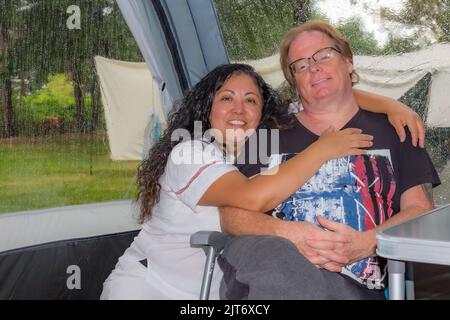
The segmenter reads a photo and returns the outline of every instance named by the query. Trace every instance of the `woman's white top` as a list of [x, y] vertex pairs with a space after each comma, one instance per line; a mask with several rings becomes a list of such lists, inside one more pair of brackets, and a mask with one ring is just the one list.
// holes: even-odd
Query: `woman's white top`
[[[146, 285], [154, 289], [157, 298], [166, 299], [198, 299], [202, 282], [202, 278], [206, 256], [202, 248], [190, 248], [190, 236], [197, 231], [204, 230], [220, 231], [219, 214], [218, 207], [210, 206], [198, 206], [197, 204], [207, 189], [219, 178], [226, 173], [237, 170], [232, 164], [226, 163], [221, 149], [213, 143], [207, 143], [197, 140], [179, 143], [172, 151], [168, 160], [164, 174], [160, 178], [161, 189], [160, 200], [153, 210], [152, 218], [144, 224], [142, 229], [130, 247], [119, 260], [124, 262], [132, 260], [137, 261], [147, 258]], [[214, 272], [210, 294], [211, 299], [219, 299], [219, 286], [222, 275], [220, 268], [216, 267]]]

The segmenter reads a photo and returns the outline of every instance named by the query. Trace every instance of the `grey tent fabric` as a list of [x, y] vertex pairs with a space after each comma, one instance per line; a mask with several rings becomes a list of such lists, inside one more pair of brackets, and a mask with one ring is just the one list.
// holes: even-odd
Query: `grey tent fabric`
[[166, 115], [170, 110], [175, 100], [182, 96], [182, 90], [192, 86], [209, 71], [219, 64], [228, 63], [228, 58], [221, 34], [214, 6], [213, 0], [116, 0], [131, 31], [137, 42], [153, 76], [161, 89], [161, 101]]
[[63, 240], [16, 249], [0, 253], [0, 300], [98, 300], [103, 288], [103, 283], [114, 268], [118, 259], [129, 246], [140, 230], [134, 230], [115, 234], [104, 234], [97, 236]]
[[165, 0], [166, 11], [172, 23], [178, 46], [180, 48], [183, 64], [187, 72], [187, 79], [190, 87], [194, 85], [209, 71], [218, 65], [229, 62], [221, 33], [219, 27], [213, 0], [189, 0], [185, 1], [175, 0]]
[[140, 226], [137, 222], [137, 207], [130, 201], [115, 201], [97, 204], [70, 206], [13, 213], [0, 215], [0, 300], [7, 299], [98, 299], [102, 290], [102, 284], [113, 269], [118, 259], [129, 246], [140, 230]]
[[170, 58], [170, 54], [165, 37], [160, 27], [159, 21], [157, 16], [150, 1], [134, 0], [117, 0], [118, 5], [148, 65], [151, 73], [161, 91], [161, 102], [164, 110], [167, 114], [172, 107], [174, 98], [181, 96], [181, 89], [176, 76], [176, 72]]
[[108, 234], [112, 234], [126, 232], [139, 229], [138, 218], [139, 213], [137, 205], [128, 199], [124, 201], [116, 201], [92, 204], [68, 206], [56, 208], [34, 210], [12, 213], [0, 214], [0, 253], [7, 251], [30, 246], [69, 239], [73, 239], [93, 237]]

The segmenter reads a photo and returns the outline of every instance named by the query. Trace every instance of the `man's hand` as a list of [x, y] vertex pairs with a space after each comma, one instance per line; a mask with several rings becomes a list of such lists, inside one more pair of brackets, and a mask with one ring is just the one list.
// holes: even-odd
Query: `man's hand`
[[[422, 185], [413, 187], [405, 191], [402, 195], [400, 201], [401, 211], [386, 221], [379, 227], [364, 232], [360, 232], [344, 224], [331, 221], [319, 216], [317, 217], [319, 224], [329, 231], [326, 232], [339, 234], [347, 238], [348, 242], [331, 241], [309, 237], [306, 241], [307, 247], [304, 252], [310, 253], [308, 250], [331, 262], [347, 265], [368, 257], [375, 255], [376, 243], [376, 231], [381, 227], [388, 227], [414, 217], [433, 208], [432, 195], [432, 185], [428, 183]], [[320, 266], [333, 272], [336, 268], [336, 264], [329, 268], [330, 264], [325, 264]], [[334, 260], [336, 254], [346, 259]], [[316, 261], [319, 258], [315, 257]]]
[[[375, 229], [364, 232], [360, 232], [344, 224], [331, 221], [319, 216], [318, 217], [318, 221], [323, 227], [327, 229], [329, 233], [345, 236], [348, 241], [346, 242], [341, 242], [330, 240], [309, 238], [305, 241], [311, 251], [317, 252], [320, 256], [333, 262], [340, 263], [347, 265], [360, 260], [366, 258], [375, 254], [376, 241], [375, 234]], [[341, 258], [338, 260], [334, 259], [337, 255]]]
[[[322, 268], [334, 272], [340, 272], [343, 266], [347, 264], [349, 260], [347, 255], [342, 255], [339, 251], [346, 253], [346, 249], [351, 241], [351, 237], [341, 233], [324, 230], [314, 224], [307, 222], [299, 222], [285, 221], [271, 217], [262, 213], [248, 211], [236, 208], [221, 208], [220, 211], [221, 224], [222, 230], [232, 235], [241, 235], [245, 234], [260, 235], [271, 235], [283, 237], [294, 243], [301, 254], [305, 257], [314, 265], [318, 268]], [[331, 250], [323, 249], [316, 250], [307, 243], [307, 241], [313, 241], [312, 244], [318, 243], [320, 245], [325, 244], [329, 246], [330, 242], [333, 245]], [[330, 230], [334, 227], [330, 225], [326, 229]]]
[[343, 248], [351, 239], [346, 235], [333, 232], [325, 231], [310, 222], [297, 222], [283, 221], [283, 226], [277, 230], [281, 231], [279, 235], [288, 239], [294, 243], [301, 254], [317, 267], [326, 269], [333, 272], [340, 272], [348, 259], [336, 251], [332, 250], [316, 250], [307, 244], [308, 241], [315, 241], [321, 243], [333, 243], [336, 247]]

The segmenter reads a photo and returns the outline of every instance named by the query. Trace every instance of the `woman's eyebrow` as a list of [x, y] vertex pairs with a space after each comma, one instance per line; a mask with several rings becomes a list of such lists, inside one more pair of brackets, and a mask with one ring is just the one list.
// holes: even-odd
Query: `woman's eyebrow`
[[246, 92], [244, 96], [253, 96], [260, 100], [262, 100], [262, 98], [260, 94], [252, 91], [248, 91], [250, 92]]
[[[234, 95], [236, 95], [236, 92], [234, 90], [228, 89], [221, 89], [217, 92], [219, 93], [228, 92]], [[250, 95], [260, 96], [259, 95], [259, 94], [255, 92], [251, 91], [244, 93], [245, 96]]]
[[217, 92], [219, 93], [228, 91], [226, 92], [228, 92], [232, 93], [234, 96], [235, 92], [233, 90], [229, 89], [222, 89]]

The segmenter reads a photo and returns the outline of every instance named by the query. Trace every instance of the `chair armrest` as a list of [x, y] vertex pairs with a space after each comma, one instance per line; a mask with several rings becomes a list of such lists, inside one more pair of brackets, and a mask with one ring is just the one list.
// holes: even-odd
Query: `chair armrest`
[[191, 247], [202, 247], [205, 251], [207, 247], [214, 247], [216, 253], [219, 253], [224, 247], [226, 243], [230, 236], [224, 233], [216, 231], [199, 231], [190, 236], [190, 243]]
[[202, 284], [200, 292], [200, 300], [208, 300], [210, 292], [212, 277], [214, 271], [215, 261], [219, 253], [221, 252], [230, 236], [227, 235], [227, 234], [216, 231], [200, 231], [190, 236], [190, 243], [191, 247], [195, 247], [203, 249], [206, 255], [205, 267], [204, 268]]

